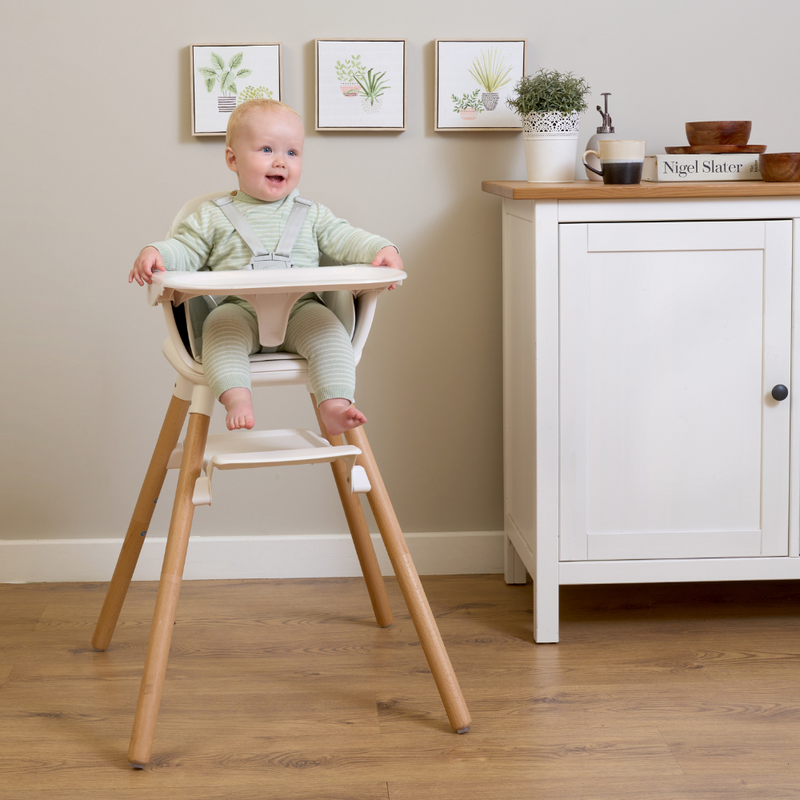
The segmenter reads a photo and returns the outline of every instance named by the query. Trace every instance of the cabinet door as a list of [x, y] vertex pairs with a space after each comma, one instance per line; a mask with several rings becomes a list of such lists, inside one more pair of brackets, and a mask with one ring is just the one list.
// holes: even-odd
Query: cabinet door
[[560, 386], [560, 556], [562, 560], [599, 560], [740, 557], [788, 555], [789, 459], [789, 401], [774, 401], [771, 392], [777, 383], [790, 387], [792, 236], [790, 221], [560, 224]]

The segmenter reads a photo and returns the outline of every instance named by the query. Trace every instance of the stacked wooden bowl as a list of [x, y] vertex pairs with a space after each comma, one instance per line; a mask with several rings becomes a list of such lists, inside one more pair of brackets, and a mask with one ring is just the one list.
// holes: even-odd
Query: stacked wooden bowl
[[700, 122], [686, 122], [685, 128], [689, 146], [673, 147], [666, 147], [665, 151], [669, 154], [695, 154], [699, 155], [712, 154], [745, 153], [759, 154], [766, 151], [766, 145], [748, 145], [752, 125], [751, 121], [702, 121]]

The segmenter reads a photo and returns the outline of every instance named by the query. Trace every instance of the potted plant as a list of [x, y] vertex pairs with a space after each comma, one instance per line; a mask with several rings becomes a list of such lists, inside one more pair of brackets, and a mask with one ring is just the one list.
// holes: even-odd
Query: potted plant
[[360, 89], [358, 79], [364, 75], [364, 67], [361, 63], [361, 55], [354, 56], [341, 62], [337, 60], [335, 65], [335, 69], [342, 93], [346, 97], [358, 97]]
[[561, 73], [542, 69], [533, 76], [524, 76], [515, 86], [506, 104], [521, 117], [523, 130], [529, 182], [568, 182], [574, 180], [580, 117], [581, 113], [587, 108], [585, 97], [591, 90], [584, 79], [575, 77], [572, 73]]
[[219, 83], [221, 94], [218, 98], [218, 111], [223, 112], [230, 112], [235, 108], [237, 94], [236, 79], [247, 77], [253, 72], [249, 69], [238, 69], [241, 65], [244, 56], [243, 52], [234, 54], [226, 68], [225, 61], [217, 54], [212, 52], [211, 57], [212, 67], [199, 67], [198, 70], [205, 80], [206, 89], [209, 93], [213, 91], [215, 85]]
[[482, 101], [479, 95], [481, 90], [475, 90], [474, 92], [463, 94], [459, 99], [455, 94], [451, 95], [451, 99], [454, 105], [453, 111], [460, 114], [463, 119], [468, 120], [476, 119], [477, 117], [484, 109]]
[[479, 55], [473, 60], [472, 65], [468, 70], [470, 74], [482, 88], [481, 100], [486, 111], [494, 111], [499, 99], [498, 89], [507, 84], [511, 80], [508, 76], [511, 71], [511, 67], [507, 65], [507, 61], [493, 48], [486, 52], [481, 50]]
[[382, 97], [386, 89], [391, 88], [385, 78], [386, 72], [376, 73], [370, 68], [365, 75], [354, 76], [361, 90], [362, 98], [362, 109], [368, 113], [375, 113], [380, 110], [382, 103]]

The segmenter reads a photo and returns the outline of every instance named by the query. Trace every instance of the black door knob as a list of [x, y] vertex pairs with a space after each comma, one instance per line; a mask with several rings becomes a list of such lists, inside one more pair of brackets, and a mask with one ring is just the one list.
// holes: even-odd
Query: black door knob
[[779, 384], [774, 386], [771, 393], [773, 398], [778, 401], [782, 401], [786, 399], [789, 393], [788, 389], [785, 385]]

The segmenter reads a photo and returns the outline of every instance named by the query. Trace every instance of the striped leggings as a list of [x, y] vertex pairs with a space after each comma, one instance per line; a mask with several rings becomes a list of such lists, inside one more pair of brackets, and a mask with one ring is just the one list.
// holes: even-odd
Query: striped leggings
[[[355, 387], [355, 362], [351, 342], [341, 322], [326, 306], [314, 299], [299, 301], [291, 311], [284, 341], [277, 351], [297, 353], [308, 361], [310, 383], [318, 404], [328, 399], [344, 398], [353, 403]], [[260, 351], [257, 320], [254, 313], [236, 304], [226, 303], [213, 310], [204, 323], [202, 360], [209, 385], [216, 397], [231, 388], [252, 388], [249, 355]]]

